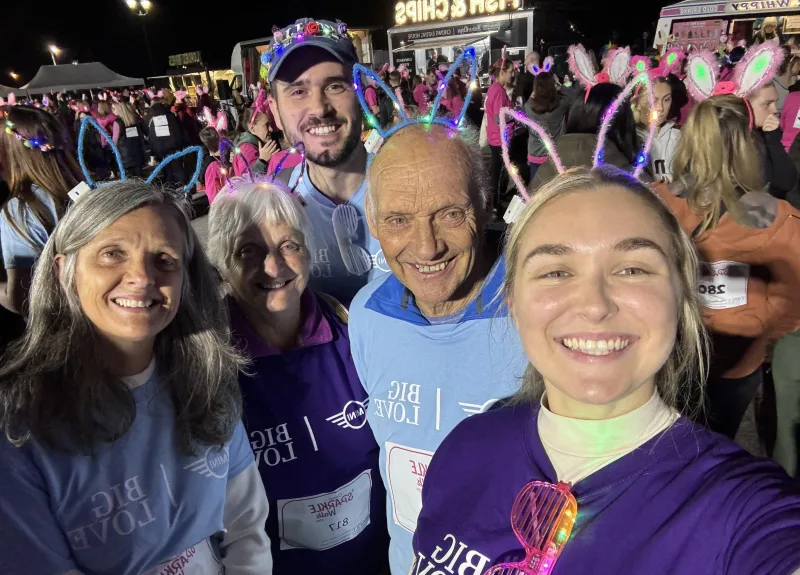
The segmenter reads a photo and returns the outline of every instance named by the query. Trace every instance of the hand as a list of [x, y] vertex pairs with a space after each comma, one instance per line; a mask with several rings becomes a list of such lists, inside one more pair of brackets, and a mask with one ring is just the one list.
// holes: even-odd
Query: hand
[[774, 114], [770, 114], [766, 118], [762, 127], [763, 132], [770, 132], [776, 130], [779, 126], [780, 123], [778, 117]]
[[264, 144], [259, 146], [259, 159], [267, 163], [273, 155], [279, 151], [278, 144], [274, 140], [270, 139]]

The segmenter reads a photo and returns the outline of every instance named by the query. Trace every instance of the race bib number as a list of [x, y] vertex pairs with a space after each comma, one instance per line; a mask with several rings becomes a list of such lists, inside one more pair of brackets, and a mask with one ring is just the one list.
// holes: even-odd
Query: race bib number
[[393, 518], [395, 523], [412, 533], [416, 530], [417, 519], [422, 507], [421, 494], [425, 476], [434, 452], [407, 447], [386, 441], [386, 461], [389, 492], [391, 497]]
[[169, 137], [170, 135], [170, 131], [168, 126], [156, 126], [155, 131], [156, 136], [159, 137]]
[[190, 548], [143, 574], [144, 575], [224, 575], [225, 571], [220, 560], [213, 551], [209, 540], [206, 540]]
[[161, 115], [153, 118], [153, 122], [154, 126], [166, 126], [168, 125], [168, 121], [166, 116], [165, 115]]
[[749, 277], [749, 265], [730, 261], [708, 263], [701, 263], [701, 274], [698, 289], [700, 303], [706, 307], [719, 310], [739, 307], [747, 304], [747, 285]]
[[297, 499], [285, 499], [277, 501], [280, 543], [281, 550], [296, 549], [307, 549], [317, 551], [329, 549], [356, 538], [370, 523], [370, 507], [372, 483], [371, 470], [366, 470], [352, 481], [333, 492]]
[[126, 128], [126, 137], [129, 138], [134, 138], [138, 137], [138, 131], [136, 127], [132, 127]]

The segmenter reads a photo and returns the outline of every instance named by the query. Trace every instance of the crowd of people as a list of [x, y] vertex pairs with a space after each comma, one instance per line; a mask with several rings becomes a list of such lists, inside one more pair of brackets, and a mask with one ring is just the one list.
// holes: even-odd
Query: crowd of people
[[[800, 68], [790, 49], [767, 42], [719, 62], [704, 53], [635, 59], [623, 48], [609, 50], [600, 69], [593, 54], [575, 45], [566, 77], [531, 52], [520, 69], [504, 55], [493, 64], [486, 98], [471, 80], [476, 56], [469, 48], [453, 67], [433, 65], [423, 78], [389, 66], [362, 76], [346, 24], [305, 18], [278, 30], [262, 59], [263, 88], [233, 115], [202, 92], [193, 108], [169, 93], [119, 92], [91, 102], [66, 94], [52, 101], [0, 107], [6, 130], [0, 134], [0, 173], [8, 188], [0, 219], [5, 282], [0, 284], [0, 304], [21, 327], [8, 335], [0, 363], [0, 573], [57, 575], [104, 574], [353, 575], [560, 573], [800, 575], [800, 486], [797, 482], [800, 436], [800, 242], [800, 212], [795, 205], [800, 144], [785, 134], [800, 105], [791, 81]], [[778, 402], [775, 461], [754, 457], [733, 441], [745, 410], [762, 383], [770, 361]], [[152, 156], [161, 161], [191, 143], [207, 149], [201, 188], [209, 201], [207, 238], [197, 236], [188, 198], [169, 184], [192, 185], [189, 168], [176, 159], [153, 184], [143, 180]], [[503, 243], [489, 229], [505, 212], [515, 186], [526, 204], [510, 221]], [[90, 133], [83, 115], [103, 129]]]

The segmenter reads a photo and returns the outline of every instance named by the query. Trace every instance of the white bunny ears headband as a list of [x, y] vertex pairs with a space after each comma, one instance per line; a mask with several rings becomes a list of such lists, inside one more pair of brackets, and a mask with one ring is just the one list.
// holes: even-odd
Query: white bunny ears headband
[[568, 64], [575, 77], [586, 89], [585, 101], [587, 100], [591, 88], [598, 84], [605, 83], [611, 83], [621, 86], [625, 86], [632, 72], [631, 65], [631, 53], [629, 47], [619, 48], [610, 50], [604, 60], [604, 69], [598, 72], [589, 54], [582, 45], [572, 45], [568, 50]]
[[[624, 88], [604, 113], [593, 157], [593, 168], [603, 164], [603, 152], [608, 131], [612, 124], [617, 113], [638, 86], [644, 85], [647, 91], [650, 110], [655, 111], [650, 115], [648, 135], [642, 150], [637, 154], [633, 176], [638, 177], [646, 166], [649, 152], [657, 129], [657, 116], [651, 79], [647, 71], [636, 75]], [[504, 162], [511, 177], [523, 198], [528, 201], [530, 197], [517, 169], [510, 160], [509, 149], [509, 132], [507, 124], [509, 118], [525, 125], [541, 139], [558, 173], [564, 173], [565, 169], [556, 151], [555, 145], [545, 128], [522, 113], [509, 108], [503, 108], [500, 112], [500, 124], [502, 153]], [[582, 46], [571, 46], [570, 51], [570, 58], [577, 54], [576, 60], [585, 58], [582, 71], [575, 76], [582, 82], [591, 82], [587, 87], [587, 92], [595, 85], [605, 82], [606, 78], [619, 80], [630, 75], [630, 51], [626, 48], [613, 50], [606, 59], [608, 70], [613, 69], [613, 77], [610, 72], [593, 73], [594, 68]], [[625, 71], [621, 70], [623, 59], [625, 60]]]
[[775, 43], [767, 42], [750, 48], [734, 68], [733, 80], [720, 82], [718, 78], [719, 66], [713, 54], [707, 51], [695, 52], [689, 55], [687, 62], [687, 73], [686, 82], [689, 93], [698, 102], [714, 96], [725, 95], [734, 95], [743, 99], [748, 110], [751, 130], [754, 122], [752, 108], [747, 98], [751, 94], [771, 81], [784, 59], [783, 49]]

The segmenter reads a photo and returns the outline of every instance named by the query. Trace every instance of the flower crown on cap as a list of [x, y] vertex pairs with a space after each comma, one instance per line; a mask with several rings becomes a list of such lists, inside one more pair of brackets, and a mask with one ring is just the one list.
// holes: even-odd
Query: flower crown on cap
[[[655, 111], [653, 85], [647, 73], [640, 73], [628, 83], [603, 114], [602, 121], [593, 158], [593, 167], [597, 167], [603, 164], [603, 152], [608, 131], [618, 111], [638, 86], [642, 85], [646, 87], [651, 114], [647, 139], [641, 151], [637, 154], [633, 176], [638, 177], [646, 165], [649, 153], [658, 127], [657, 122], [658, 115]], [[508, 117], [525, 125], [541, 139], [558, 173], [563, 173], [565, 169], [557, 153], [555, 145], [544, 127], [521, 112], [506, 107], [500, 110], [500, 131], [502, 135], [501, 142], [503, 159], [507, 169], [524, 200], [528, 201], [530, 197], [517, 169], [510, 160], [509, 151], [509, 134], [506, 128]]]
[[[367, 122], [384, 141], [397, 132], [411, 125], [420, 124], [430, 125], [435, 124], [442, 125], [451, 129], [458, 129], [462, 124], [474, 90], [468, 90], [460, 113], [457, 117], [437, 116], [437, 112], [449, 81], [464, 60], [468, 61], [470, 66], [469, 86], [474, 85], [477, 73], [477, 64], [474, 47], [469, 47], [453, 62], [444, 78], [439, 82], [436, 96], [427, 115], [413, 118], [408, 114], [397, 94], [379, 78], [376, 72], [359, 64], [355, 65], [353, 71], [354, 86], [363, 111], [367, 118]], [[401, 119], [400, 123], [385, 130], [381, 127], [377, 117], [372, 113], [365, 99], [364, 92], [365, 87], [362, 81], [362, 75], [366, 75], [374, 84], [385, 92], [392, 102]], [[370, 152], [368, 163], [372, 160], [377, 149]]]
[[260, 77], [265, 80], [268, 78], [270, 68], [273, 62], [281, 57], [284, 50], [290, 46], [303, 41], [310, 36], [326, 37], [334, 40], [351, 39], [346, 24], [338, 20], [334, 23], [311, 20], [290, 25], [283, 29], [273, 25], [272, 31], [273, 39], [266, 51], [261, 54], [261, 60]]
[[[119, 150], [111, 137], [91, 116], [87, 115], [82, 121], [78, 139], [78, 160], [87, 184], [93, 189], [99, 186], [93, 179], [84, 159], [84, 143], [86, 131], [90, 126], [95, 128], [99, 134], [105, 138], [115, 157], [119, 174], [119, 179], [123, 181], [127, 179], [125, 170]], [[192, 146], [170, 155], [162, 160], [147, 179], [146, 183], [151, 184], [170, 162], [191, 154], [196, 154], [196, 161], [195, 170], [189, 183], [183, 188], [183, 192], [188, 192], [198, 180], [202, 166], [203, 150], [200, 146]]]

